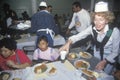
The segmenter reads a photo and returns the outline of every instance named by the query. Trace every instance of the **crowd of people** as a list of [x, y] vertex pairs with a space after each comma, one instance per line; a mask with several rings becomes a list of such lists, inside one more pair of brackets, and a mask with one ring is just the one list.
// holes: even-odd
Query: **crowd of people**
[[[33, 61], [30, 60], [24, 52], [18, 49], [15, 40], [14, 40], [10, 38], [5, 38], [1, 40], [0, 41], [0, 70], [7, 70], [22, 69], [37, 63], [39, 63], [47, 60], [48, 61], [56, 61], [59, 57], [60, 56], [59, 52], [61, 51], [65, 51], [69, 52], [71, 45], [75, 44], [75, 43], [84, 39], [91, 35], [92, 36], [91, 40], [92, 42], [91, 46], [93, 51], [93, 54], [92, 55], [100, 60], [100, 61], [95, 67], [96, 70], [99, 71], [104, 71], [106, 74], [113, 75], [112, 73], [116, 70], [118, 69], [114, 64], [118, 58], [120, 54], [119, 52], [120, 50], [120, 35], [119, 37], [120, 32], [118, 28], [114, 22], [115, 17], [114, 16], [113, 12], [109, 11], [108, 4], [109, 3], [101, 1], [95, 4], [95, 8], [91, 16], [87, 10], [86, 10], [82, 8], [81, 4], [79, 2], [75, 2], [72, 4], [73, 16], [71, 20], [67, 26], [66, 35], [70, 34], [70, 31], [74, 26], [75, 28], [76, 33], [68, 38], [67, 42], [58, 50], [54, 49], [53, 46], [53, 37], [58, 34], [60, 34], [60, 29], [58, 25], [56, 25], [55, 19], [57, 20], [56, 16], [59, 16], [57, 15], [56, 14], [54, 18], [52, 14], [52, 6], [47, 6], [47, 4], [45, 1], [41, 1], [39, 5], [39, 11], [32, 16], [31, 19], [31, 28], [27, 31], [30, 33], [35, 33], [37, 36], [36, 43], [36, 49], [34, 50], [33, 57]], [[10, 22], [12, 18], [12, 20], [16, 20], [18, 19], [15, 12], [9, 9], [9, 5], [7, 8], [6, 14], [6, 18], [8, 23], [7, 26], [10, 26], [11, 24]], [[120, 73], [119, 69], [118, 71], [116, 71], [114, 77], [119, 79]], [[26, 12], [23, 13], [23, 18], [26, 19], [30, 19]], [[90, 80], [96, 80], [96, 78], [92, 77], [94, 78], [90, 78]], [[8, 15], [9, 12], [11, 12], [11, 16]]]

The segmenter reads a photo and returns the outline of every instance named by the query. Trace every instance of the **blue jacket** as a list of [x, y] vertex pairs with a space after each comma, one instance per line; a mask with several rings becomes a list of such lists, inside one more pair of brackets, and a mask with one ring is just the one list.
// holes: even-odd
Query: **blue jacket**
[[27, 31], [31, 33], [35, 33], [38, 31], [36, 30], [42, 29], [46, 29], [47, 28], [52, 29], [55, 33], [56, 34], [60, 33], [59, 32], [58, 28], [55, 23], [54, 18], [47, 10], [42, 10], [38, 12], [32, 16], [31, 23], [31, 28]]

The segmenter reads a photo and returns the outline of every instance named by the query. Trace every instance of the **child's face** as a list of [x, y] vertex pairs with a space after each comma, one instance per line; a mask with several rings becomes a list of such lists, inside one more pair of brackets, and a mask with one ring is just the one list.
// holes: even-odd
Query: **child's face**
[[45, 40], [41, 40], [38, 44], [38, 46], [40, 49], [40, 50], [44, 51], [48, 48], [48, 44]]
[[3, 57], [6, 58], [7, 58], [13, 54], [13, 51], [10, 50], [4, 47], [2, 47], [1, 50], [1, 52], [0, 52]]

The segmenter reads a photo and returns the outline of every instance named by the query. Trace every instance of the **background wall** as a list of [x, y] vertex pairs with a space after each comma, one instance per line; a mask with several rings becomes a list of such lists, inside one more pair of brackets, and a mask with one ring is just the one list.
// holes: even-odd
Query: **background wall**
[[[0, 13], [0, 14], [4, 14], [3, 13], [1, 10], [2, 10], [2, 6], [4, 3], [8, 3], [10, 5], [11, 9], [12, 9], [18, 13], [16, 14], [20, 17], [21, 17], [21, 13], [24, 11], [27, 11], [30, 16], [34, 15], [32, 13], [32, 5], [31, 0], [1, 0], [0, 3], [0, 10], [1, 8]], [[53, 14], [57, 14], [55, 13], [60, 14], [66, 13], [65, 14], [69, 13], [72, 14], [72, 7], [71, 9], [72, 3], [76, 0], [45, 0], [48, 4], [49, 6], [49, 4], [53, 6]], [[37, 5], [36, 5], [38, 9], [39, 3], [43, 0], [36, 0], [37, 1]]]
[[[62, 14], [66, 14], [70, 13], [68, 14], [72, 15], [72, 3], [75, 1], [80, 1], [83, 8], [87, 9], [89, 11], [93, 10], [91, 8], [91, 6], [95, 7], [94, 6], [93, 4], [98, 1], [101, 1], [99, 0], [43, 0], [45, 1], [49, 4], [53, 6], [53, 11], [52, 13], [53, 15], [57, 13], [57, 14], [62, 15]], [[8, 3], [11, 7], [11, 10], [12, 8], [15, 12], [16, 11], [18, 16], [21, 17], [21, 13], [24, 11], [27, 11], [30, 16], [34, 15], [33, 14], [32, 9], [32, 1], [36, 1], [36, 8], [38, 8], [39, 4], [42, 0], [0, 0], [0, 15], [3, 15], [2, 18], [4, 15], [4, 14], [2, 10], [2, 7], [4, 3]], [[120, 9], [120, 8], [117, 7], [120, 5], [117, 3], [118, 2], [120, 2], [119, 0], [117, 0], [118, 1], [116, 2], [116, 0], [114, 1], [115, 0], [102, 0], [104, 1], [108, 1], [110, 5], [111, 6], [109, 6], [111, 10], [115, 10], [117, 11], [119, 9]], [[118, 9], [114, 9], [113, 9], [115, 5], [115, 8], [116, 8]], [[95, 2], [92, 4], [91, 1]], [[118, 5], [113, 4], [115, 3], [118, 4]]]

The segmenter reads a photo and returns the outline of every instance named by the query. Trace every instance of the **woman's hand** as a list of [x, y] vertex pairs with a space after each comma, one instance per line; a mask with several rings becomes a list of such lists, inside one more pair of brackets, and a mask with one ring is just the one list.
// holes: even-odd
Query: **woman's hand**
[[70, 34], [70, 30], [69, 28], [66, 32], [66, 35], [69, 35]]
[[96, 69], [100, 71], [103, 70], [107, 63], [107, 61], [105, 60], [100, 61], [97, 65], [96, 68]]
[[59, 51], [65, 51], [69, 52], [70, 44], [73, 42], [70, 40], [68, 40], [67, 43], [60, 48]]

